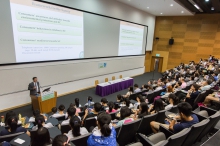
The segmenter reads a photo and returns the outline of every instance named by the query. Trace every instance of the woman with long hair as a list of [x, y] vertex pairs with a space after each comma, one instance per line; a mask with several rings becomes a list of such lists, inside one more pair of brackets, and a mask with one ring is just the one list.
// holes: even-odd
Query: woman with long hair
[[170, 94], [168, 97], [169, 104], [165, 107], [165, 109], [169, 109], [173, 107], [173, 106], [178, 104], [179, 102], [179, 98], [174, 94]]
[[152, 113], [150, 114], [157, 113], [160, 111], [165, 109], [163, 103], [164, 102], [160, 99], [157, 99], [153, 102], [155, 103], [151, 105], [148, 111]]
[[44, 127], [40, 127], [42, 128], [38, 128], [34, 137], [32, 137], [31, 142], [31, 146], [46, 146], [51, 144], [52, 142], [51, 138], [50, 140], [50, 135], [48, 129]]
[[110, 101], [109, 103], [108, 101], [108, 108], [110, 109], [106, 110], [106, 113], [109, 113], [117, 111], [114, 109], [114, 103]]

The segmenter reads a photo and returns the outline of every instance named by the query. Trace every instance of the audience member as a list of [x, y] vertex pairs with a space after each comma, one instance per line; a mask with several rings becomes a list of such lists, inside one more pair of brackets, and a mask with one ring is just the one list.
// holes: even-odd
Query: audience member
[[52, 114], [56, 114], [57, 112], [57, 107], [53, 107], [51, 110]]
[[138, 84], [134, 84], [134, 93], [136, 93], [141, 92], [141, 90], [138, 86]]
[[150, 111], [152, 115], [154, 113], [158, 113], [158, 112], [165, 109], [163, 103], [164, 102], [160, 99], [158, 99], [153, 102], [155, 103], [151, 105], [149, 109], [149, 113]]
[[178, 104], [179, 102], [179, 98], [174, 94], [169, 94], [168, 99], [169, 103], [166, 107], [165, 105], [165, 110], [172, 108], [173, 106]]
[[199, 94], [199, 90], [198, 92], [199, 86], [195, 83], [192, 85], [191, 86], [190, 90], [188, 90], [188, 93], [187, 93], [185, 101], [188, 102], [192, 107], [194, 103], [194, 101], [197, 97]]
[[51, 138], [50, 140], [50, 135], [48, 129], [44, 127], [41, 127], [37, 129], [35, 136], [31, 138], [31, 146], [51, 146], [52, 142]]
[[88, 106], [89, 103], [91, 105], [89, 106], [94, 105], [93, 98], [90, 96], [89, 95], [87, 100], [88, 102], [84, 105], [87, 106]]
[[203, 103], [205, 106], [211, 105], [210, 104], [211, 101], [216, 101], [220, 102], [220, 91], [216, 91], [218, 92], [214, 92], [213, 94], [209, 94], [205, 99]]
[[166, 90], [167, 92], [162, 96], [160, 97], [163, 98], [167, 98], [172, 92], [173, 94], [173, 87], [171, 85], [167, 87]]
[[182, 89], [186, 88], [186, 83], [184, 78], [182, 78], [181, 81], [182, 82], [181, 87]]
[[109, 109], [105, 111], [107, 112], [105, 113], [109, 113], [116, 112], [116, 110], [114, 108], [114, 103], [112, 102], [108, 102], [108, 105]]
[[92, 135], [88, 138], [87, 143], [88, 146], [96, 146], [101, 145], [115, 146], [117, 145], [116, 138], [116, 132], [114, 128], [110, 123], [111, 121], [111, 117], [110, 115], [105, 113], [101, 113], [98, 117], [97, 121], [98, 127], [97, 127], [93, 130]]
[[80, 108], [81, 106], [81, 104], [79, 104], [79, 98], [75, 98], [75, 104], [76, 108]]
[[120, 111], [120, 119], [121, 119], [117, 124], [117, 126], [122, 126], [122, 125], [133, 121], [135, 119], [131, 118], [130, 119], [131, 111], [127, 106], [125, 106], [121, 108]]
[[176, 82], [176, 83], [174, 87], [174, 90], [175, 92], [181, 90], [182, 88], [181, 87], [182, 83], [183, 82], [180, 81]]
[[[7, 120], [8, 122], [9, 117], [17, 117], [17, 115], [14, 111], [10, 111], [6, 113], [4, 122], [6, 127], [8, 125]], [[18, 125], [21, 124], [21, 121], [18, 120]]]
[[65, 116], [66, 115], [64, 111], [65, 111], [65, 107], [62, 103], [58, 108], [58, 112], [52, 115], [52, 117], [57, 118], [58, 117]]
[[127, 91], [126, 95], [123, 95], [124, 98], [126, 98], [130, 97], [131, 93], [132, 95], [134, 91], [133, 92], [133, 87], [132, 86], [128, 88], [128, 93]]
[[69, 119], [62, 121], [61, 125], [68, 125], [71, 118], [75, 116], [76, 112], [76, 108], [72, 107], [70, 107], [67, 109], [67, 113], [68, 117], [67, 118]]
[[79, 127], [81, 126], [81, 122], [79, 118], [76, 116], [74, 116], [70, 119], [69, 124], [71, 126], [71, 130], [66, 134], [70, 140], [74, 138], [75, 137], [82, 136], [80, 135], [88, 134], [88, 132], [86, 128], [84, 127]]
[[76, 116], [80, 111], [81, 113], [81, 109], [76, 107], [77, 106], [73, 103], [71, 103], [69, 107], [77, 108], [76, 109]]
[[159, 82], [158, 81], [157, 86], [155, 90], [156, 91], [163, 89], [162, 86], [162, 82]]
[[105, 98], [103, 98], [101, 99], [102, 111], [106, 111], [108, 108], [108, 100]]
[[[128, 107], [128, 108], [132, 108], [133, 106], [133, 105], [127, 97], [124, 101], [124, 105]], [[122, 104], [121, 106], [123, 106]]]
[[145, 100], [141, 94], [139, 94], [136, 98], [137, 102], [134, 104], [134, 108], [137, 109], [138, 109], [140, 104], [143, 102], [145, 102]]
[[7, 123], [9, 128], [7, 129], [5, 129], [0, 132], [0, 136], [9, 135], [9, 134], [13, 134], [21, 132], [23, 132], [30, 136], [30, 135], [29, 131], [28, 131], [24, 128], [20, 126], [18, 126], [18, 118], [16, 117], [10, 117], [7, 119]]
[[210, 84], [212, 83], [212, 80], [208, 79], [210, 80], [205, 81], [202, 83], [202, 87], [198, 88], [201, 90], [199, 91], [205, 91], [210, 89], [211, 88]]
[[35, 117], [39, 116], [40, 115], [40, 111], [37, 109], [33, 111], [33, 116], [29, 118], [29, 122], [35, 122]]
[[[153, 121], [150, 124], [152, 129], [154, 133], [157, 133], [159, 129], [159, 126], [162, 125], [166, 128], [174, 132], [175, 133], [177, 133], [183, 130], [183, 129], [191, 127], [192, 125], [197, 123], [199, 122], [198, 117], [194, 114], [192, 114], [192, 107], [189, 103], [185, 102], [181, 102], [183, 103], [178, 104], [179, 116], [177, 116], [171, 120], [166, 119], [169, 124], [164, 124]], [[177, 122], [177, 119], [182, 120], [179, 122]]]
[[139, 106], [139, 111], [137, 112], [135, 112], [135, 117], [139, 118], [143, 118], [145, 116], [150, 114], [148, 111], [148, 104], [144, 102], [142, 102]]
[[33, 127], [32, 130], [36, 130], [42, 127], [49, 128], [55, 127], [50, 123], [45, 124], [45, 120], [43, 116], [44, 115], [38, 115], [35, 119], [36, 126]]
[[101, 111], [102, 107], [102, 105], [101, 104], [97, 102], [97, 103], [94, 104], [94, 106], [93, 110], [89, 111], [91, 110], [87, 109], [85, 110], [85, 114], [82, 121], [84, 125], [84, 120], [91, 117], [97, 117], [98, 113]]
[[65, 135], [57, 135], [54, 139], [52, 145], [53, 146], [70, 146], [68, 137]]

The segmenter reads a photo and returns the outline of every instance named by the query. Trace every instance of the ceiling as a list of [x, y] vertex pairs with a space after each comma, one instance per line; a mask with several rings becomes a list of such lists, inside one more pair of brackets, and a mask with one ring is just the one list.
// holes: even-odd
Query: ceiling
[[[180, 4], [177, 2], [173, 0], [117, 0], [119, 1], [126, 4], [139, 9], [147, 12], [153, 15], [158, 16], [179, 16], [192, 15], [195, 13], [193, 13], [184, 7], [184, 5]], [[177, 0], [180, 1], [189, 1], [187, 0]]]
[[[219, 13], [220, 11], [220, 0], [174, 0], [183, 6], [187, 8], [191, 11], [197, 13]], [[200, 9], [200, 12], [194, 5], [196, 4]]]

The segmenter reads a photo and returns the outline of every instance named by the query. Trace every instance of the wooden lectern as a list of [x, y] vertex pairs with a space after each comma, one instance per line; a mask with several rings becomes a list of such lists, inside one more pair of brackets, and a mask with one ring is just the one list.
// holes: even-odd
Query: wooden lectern
[[42, 93], [41, 95], [37, 96], [31, 95], [31, 99], [33, 108], [35, 111], [36, 109], [40, 110], [41, 113], [48, 113], [52, 111], [50, 110], [54, 107], [56, 107], [57, 97], [57, 92], [55, 91], [50, 92]]

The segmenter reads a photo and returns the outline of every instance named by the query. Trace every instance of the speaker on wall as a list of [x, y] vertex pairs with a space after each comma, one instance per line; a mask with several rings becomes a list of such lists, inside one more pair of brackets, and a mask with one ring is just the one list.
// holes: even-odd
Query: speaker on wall
[[172, 36], [170, 40], [169, 38], [169, 45], [173, 45], [174, 44], [174, 40]]

